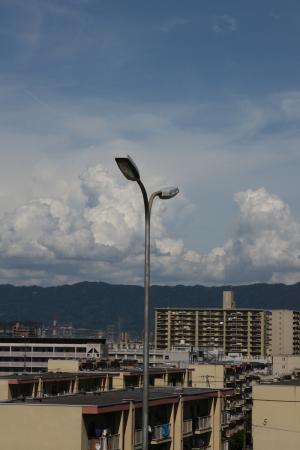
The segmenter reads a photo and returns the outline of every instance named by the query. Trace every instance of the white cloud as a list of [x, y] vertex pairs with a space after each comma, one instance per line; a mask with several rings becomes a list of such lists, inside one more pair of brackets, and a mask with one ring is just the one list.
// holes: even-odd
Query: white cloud
[[[106, 169], [99, 165], [87, 169], [79, 178], [78, 201], [68, 198], [63, 201], [52, 198], [42, 198], [31, 201], [4, 215], [0, 222], [0, 274], [3, 282], [50, 284], [97, 279], [115, 282], [141, 283], [143, 272], [143, 209], [141, 196], [135, 183], [122, 183]], [[300, 271], [300, 225], [293, 216], [289, 207], [276, 196], [263, 189], [247, 190], [236, 194], [235, 199], [240, 211], [238, 228], [234, 236], [205, 255], [185, 247], [183, 240], [171, 238], [165, 225], [166, 211], [165, 204], [159, 202], [153, 213], [152, 222], [152, 281], [158, 283], [166, 282], [209, 283], [233, 283], [257, 281], [283, 281], [296, 280]], [[188, 203], [184, 199], [181, 206]]]
[[[0, 211], [3, 215], [0, 225], [0, 282], [53, 284], [88, 279], [100, 279], [116, 282], [141, 282], [143, 262], [143, 217], [141, 196], [136, 185], [123, 181], [113, 160], [115, 154], [131, 154], [138, 162], [146, 184], [153, 191], [157, 186], [179, 184], [181, 195], [170, 202], [155, 202], [152, 219], [152, 282], [223, 283], [255, 281], [294, 280], [299, 272], [297, 250], [298, 223], [285, 203], [267, 192], [278, 192], [290, 202], [296, 215], [298, 200], [296, 196], [300, 163], [299, 150], [299, 92], [286, 92], [254, 100], [244, 97], [231, 97], [219, 103], [156, 105], [143, 106], [105, 103], [99, 108], [90, 104], [81, 110], [65, 105], [56, 105], [54, 100], [42, 97], [40, 102], [27, 95], [21, 107], [3, 109], [1, 126]], [[236, 191], [235, 199], [240, 210], [238, 231], [233, 236], [235, 218], [231, 198]], [[1, 104], [10, 104], [10, 91], [3, 88], [0, 92]], [[18, 85], [13, 94], [25, 93]], [[77, 175], [85, 167], [89, 167], [78, 180]], [[266, 186], [266, 190], [254, 190], [254, 186]], [[99, 161], [110, 170], [97, 165]], [[150, 174], [165, 174], [163, 178]]]
[[217, 33], [220, 33], [233, 32], [237, 30], [237, 22], [235, 18], [228, 15], [223, 15], [216, 17], [214, 23], [212, 27], [212, 30]]

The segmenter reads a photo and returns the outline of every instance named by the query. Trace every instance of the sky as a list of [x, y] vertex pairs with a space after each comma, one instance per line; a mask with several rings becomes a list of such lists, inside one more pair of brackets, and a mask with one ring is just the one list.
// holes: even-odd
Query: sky
[[143, 206], [141, 194], [136, 183], [126, 181], [115, 164], [114, 156], [130, 154], [140, 169], [141, 176], [149, 193], [166, 185], [179, 185], [180, 195], [167, 201], [156, 200], [151, 221], [151, 279], [154, 284], [200, 284], [213, 285], [264, 282], [294, 283], [300, 281], [300, 203], [299, 199], [300, 143], [300, 88], [299, 25], [300, 3], [295, 0], [234, 0], [147, 0], [0, 0], [0, 283], [52, 285], [88, 280], [118, 283], [143, 284]]

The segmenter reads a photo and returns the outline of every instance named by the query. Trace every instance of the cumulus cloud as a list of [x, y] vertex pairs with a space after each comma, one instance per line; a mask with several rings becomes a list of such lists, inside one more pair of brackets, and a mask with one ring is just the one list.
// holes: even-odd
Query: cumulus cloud
[[[135, 183], [123, 183], [102, 166], [98, 165], [87, 169], [79, 178], [78, 201], [73, 198], [58, 199], [52, 198], [41, 198], [33, 200], [2, 216], [0, 223], [0, 276], [2, 282], [49, 284], [67, 283], [83, 280], [102, 280], [116, 282], [141, 283], [143, 274], [143, 223], [144, 219], [141, 195]], [[152, 217], [152, 282], [157, 283], [239, 283], [257, 281], [297, 281], [300, 271], [300, 224], [295, 220], [289, 207], [281, 199], [262, 188], [255, 190], [246, 190], [235, 195], [235, 201], [239, 209], [238, 226], [234, 236], [218, 247], [205, 254], [186, 248], [182, 239], [174, 239], [167, 230], [166, 219], [166, 204], [158, 201]], [[177, 212], [189, 202], [183, 199], [177, 208]]]
[[[64, 201], [52, 198], [42, 198], [31, 201], [4, 215], [0, 221], [1, 238], [0, 243], [0, 275], [3, 281], [27, 282], [38, 279], [40, 283], [52, 284], [60, 280], [71, 281], [83, 279], [104, 279], [112, 281], [137, 281], [142, 273], [143, 241], [144, 237], [143, 226], [143, 213], [142, 198], [135, 183], [119, 184], [108, 170], [99, 165], [87, 169], [80, 177], [79, 200], [74, 202], [74, 198], [66, 198]], [[165, 208], [161, 205], [155, 208], [152, 221], [153, 250], [156, 255], [165, 254], [176, 255], [182, 251], [182, 243], [168, 238], [162, 218]], [[24, 271], [24, 277], [20, 276], [20, 269]], [[30, 270], [32, 270], [32, 280], [30, 280]]]

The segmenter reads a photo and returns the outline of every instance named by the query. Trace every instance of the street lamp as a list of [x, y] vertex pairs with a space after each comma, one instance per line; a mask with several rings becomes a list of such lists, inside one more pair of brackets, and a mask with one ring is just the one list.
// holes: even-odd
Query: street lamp
[[150, 223], [151, 211], [154, 198], [158, 197], [163, 200], [172, 198], [178, 194], [179, 190], [177, 187], [170, 187], [161, 189], [151, 194], [149, 199], [146, 190], [141, 180], [139, 171], [136, 165], [129, 155], [126, 157], [116, 157], [115, 159], [119, 168], [123, 174], [128, 180], [137, 182], [142, 192], [144, 202], [145, 218], [145, 252], [144, 275], [144, 341], [143, 356], [144, 360], [143, 381], [143, 393], [142, 416], [143, 421], [142, 430], [142, 434], [143, 450], [148, 450], [148, 428], [149, 424], [148, 415], [149, 391], [149, 298], [150, 276]]

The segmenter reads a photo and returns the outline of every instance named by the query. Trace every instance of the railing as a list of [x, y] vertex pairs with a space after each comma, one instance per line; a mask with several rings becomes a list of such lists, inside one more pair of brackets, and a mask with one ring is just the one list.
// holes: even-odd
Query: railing
[[229, 445], [228, 441], [223, 441], [221, 445], [221, 450], [227, 450], [229, 449]]
[[226, 425], [230, 423], [230, 414], [225, 412], [223, 412], [222, 415], [221, 419], [222, 421], [222, 425]]
[[236, 407], [240, 407], [244, 406], [245, 402], [244, 399], [240, 399], [236, 401]]
[[192, 419], [188, 419], [183, 421], [183, 435], [185, 435], [189, 434], [193, 432], [193, 423]]
[[142, 429], [139, 429], [135, 430], [135, 441], [134, 439], [135, 446], [139, 446], [142, 445]]
[[227, 410], [231, 410], [235, 408], [236, 406], [235, 401], [228, 401], [227, 403], [226, 401], [225, 408]]
[[193, 445], [192, 448], [192, 450], [211, 450], [211, 446], [209, 445], [204, 445], [206, 444], [199, 446], [197, 446]]
[[[107, 448], [107, 450], [120, 450], [119, 439], [119, 434], [114, 434], [116, 435], [107, 436], [107, 438], [100, 438], [100, 446], [102, 443], [102, 448]], [[99, 444], [99, 439], [97, 438], [98, 439], [93, 439], [90, 441], [89, 450], [95, 450]]]
[[119, 441], [119, 434], [117, 434], [108, 437], [108, 450], [120, 450]]
[[152, 441], [159, 441], [167, 439], [171, 438], [170, 437], [170, 424], [163, 424], [165, 425], [160, 425], [152, 427]]
[[209, 416], [204, 416], [202, 417], [198, 417], [197, 419], [196, 426], [196, 430], [194, 431], [203, 431], [207, 430], [211, 428], [211, 417]]

